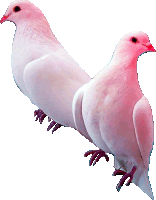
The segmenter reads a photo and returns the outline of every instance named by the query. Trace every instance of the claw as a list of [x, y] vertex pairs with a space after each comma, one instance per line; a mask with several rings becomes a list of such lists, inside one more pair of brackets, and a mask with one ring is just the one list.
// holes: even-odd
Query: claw
[[120, 175], [125, 175], [127, 173], [125, 171], [121, 170], [115, 170], [113, 174], [113, 176]]
[[[89, 161], [89, 166], [91, 166], [92, 164], [95, 165], [96, 164], [96, 158], [97, 158], [98, 154], [100, 155], [97, 150], [91, 157], [90, 161]], [[93, 162], [95, 163], [93, 164]], [[94, 161], [95, 161], [95, 162]]]
[[93, 155], [96, 151], [97, 150], [90, 150], [86, 152], [85, 151], [84, 157], [86, 157], [91, 154]]
[[48, 118], [48, 122], [51, 122], [51, 118], [49, 116]]
[[41, 125], [44, 119], [47, 115], [44, 113], [40, 116], [39, 121]]
[[[59, 124], [54, 121], [52, 121], [49, 126], [48, 126], [47, 131], [49, 131], [52, 128], [54, 129], [52, 131], [52, 134], [59, 128], [63, 125]], [[53, 128], [54, 127], [54, 128]]]
[[107, 162], [109, 161], [109, 157], [108, 156], [105, 152], [100, 149], [98, 150], [91, 150], [85, 153], [84, 156], [86, 157], [91, 154], [92, 154], [91, 158], [89, 162], [89, 166], [91, 166], [93, 163], [93, 166], [99, 161], [101, 157], [105, 157], [105, 158]]
[[35, 110], [34, 113], [34, 118], [36, 116], [35, 122], [36, 121], [39, 119], [39, 122], [42, 123], [44, 119], [46, 116], [46, 115], [42, 110], [38, 109], [39, 110]]
[[39, 113], [38, 113], [35, 120], [36, 122], [38, 120], [40, 116], [39, 117]]
[[59, 124], [56, 124], [52, 131], [52, 134], [59, 128], [63, 125]]
[[48, 131], [57, 123], [53, 121], [52, 121], [48, 127], [47, 130]]
[[[40, 109], [36, 110], [34, 112], [34, 117], [36, 117], [35, 122], [36, 120], [37, 122], [38, 118], [41, 125], [43, 121], [47, 115]], [[48, 131], [53, 128], [52, 133], [54, 133], [57, 129], [61, 127], [62, 125], [59, 124], [54, 121], [51, 121], [53, 122], [50, 121], [52, 120], [49, 116], [48, 118], [48, 122], [49, 122], [51, 122], [51, 123], [50, 124], [47, 129], [47, 131]]]
[[[95, 161], [94, 160], [93, 166], [100, 160], [101, 157], [103, 157], [102, 155], [98, 155], [95, 160]], [[109, 161], [109, 156], [108, 159], [105, 160], [108, 162]], [[105, 158], [106, 158], [106, 157]]]
[[34, 117], [38, 114], [39, 110], [35, 110], [34, 113]]
[[119, 192], [121, 188], [126, 180], [126, 179], [130, 177], [131, 178], [127, 181], [126, 186], [129, 186], [133, 179], [133, 176], [137, 168], [138, 167], [134, 166], [131, 171], [130, 173], [127, 173], [121, 170], [114, 170], [116, 171], [112, 174], [117, 175], [123, 175], [123, 176], [120, 180], [116, 188], [118, 192]]
[[129, 186], [132, 181], [131, 178], [127, 181], [126, 186]]
[[[43, 121], [47, 115], [40, 109], [36, 110], [34, 112], [34, 118], [36, 116], [35, 122], [36, 120], [37, 122], [38, 118], [41, 125]], [[49, 119], [52, 119], [48, 117], [48, 122], [52, 121]]]

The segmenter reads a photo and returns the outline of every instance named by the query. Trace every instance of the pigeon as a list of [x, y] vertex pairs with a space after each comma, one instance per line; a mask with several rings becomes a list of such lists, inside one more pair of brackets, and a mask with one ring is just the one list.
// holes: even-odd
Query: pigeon
[[[115, 50], [112, 58], [109, 64], [96, 75], [91, 81], [80, 88], [76, 93], [73, 100], [73, 106], [72, 104], [74, 120], [76, 124], [77, 130], [82, 129], [81, 125], [86, 129], [94, 144], [104, 152], [114, 155], [115, 163], [115, 170], [113, 175], [123, 175], [117, 187], [117, 191], [121, 191], [120, 190], [127, 178], [129, 178], [128, 185], [132, 182], [136, 185], [152, 199], [154, 198], [148, 177], [149, 160], [154, 140], [154, 133], [152, 113], [150, 105], [147, 99], [143, 94], [139, 85], [137, 74], [137, 60], [139, 56], [145, 52], [151, 51], [154, 52], [156, 51], [150, 42], [147, 34], [140, 31], [136, 31], [125, 35], [118, 44]], [[77, 111], [79, 108], [79, 114]]]
[[[12, 56], [12, 72], [16, 83], [24, 95], [28, 97], [39, 109], [36, 115], [41, 116], [42, 120], [47, 115], [49, 118], [49, 122], [52, 118], [54, 121], [50, 125], [49, 130], [54, 125], [58, 126], [56, 128], [60, 127], [61, 125], [71, 127], [76, 129], [72, 113], [72, 102], [76, 91], [83, 85], [90, 81], [89, 75], [74, 61], [56, 38], [52, 32], [49, 24], [47, 20], [40, 9], [38, 8], [32, 3], [26, 0], [20, 1], [19, 0], [11, 3], [5, 14], [0, 21], [0, 23], [7, 21], [13, 22], [17, 27], [13, 43]], [[84, 134], [81, 130], [81, 134], [92, 141], [87, 132]]]
[[[56, 120], [51, 122], [47, 129], [48, 132], [53, 127], [52, 133], [62, 126], [69, 126], [76, 129], [72, 113], [72, 103], [73, 97], [78, 88], [82, 86], [85, 83], [90, 81], [90, 78], [68, 54], [53, 34], [47, 21], [40, 9], [30, 2], [26, 0], [24, 1], [15, 1], [11, 3], [5, 14], [0, 21], [0, 23], [7, 21], [14, 22], [17, 27], [13, 44], [12, 61], [12, 69], [15, 82], [21, 91], [30, 99], [33, 104], [37, 105], [40, 108], [34, 112], [34, 116], [37, 116], [35, 121], [39, 120], [41, 124], [47, 115], [49, 120], [54, 119]], [[38, 68], [41, 76], [39, 78], [38, 69], [35, 74], [38, 76], [32, 78], [27, 76], [27, 81], [25, 78], [28, 73], [25, 73], [29, 65], [33, 70], [34, 68], [30, 66], [35, 60], [39, 62], [39, 58], [42, 61], [45, 54], [51, 56], [49, 68], [50, 72], [46, 71], [45, 66]], [[101, 150], [95, 150], [87, 153], [86, 156], [91, 155], [90, 165], [94, 164], [94, 166], [105, 153]], [[79, 130], [80, 134], [87, 138], [91, 142], [93, 142], [85, 129]], [[32, 80], [31, 85], [29, 85], [28, 78]], [[32, 96], [32, 89], [33, 89], [35, 97]], [[39, 97], [41, 102], [37, 102]], [[39, 95], [36, 97], [37, 90]], [[46, 73], [49, 75], [46, 78]], [[33, 100], [37, 98], [36, 102]]]
[[[23, 57], [24, 55], [20, 56], [22, 52], [19, 53], [20, 49], [19, 49], [18, 45], [22, 47], [21, 48], [27, 55], [28, 51], [21, 46], [25, 45], [23, 38], [21, 41], [21, 38], [19, 43], [19, 37], [20, 39], [22, 34], [17, 34], [19, 35], [13, 44], [12, 63], [13, 73], [16, 84], [23, 94], [24, 94], [29, 97], [32, 103], [35, 104], [35, 102], [30, 97], [23, 81], [23, 74], [24, 68], [27, 63], [28, 62], [32, 60], [32, 55], [30, 58], [30, 55], [27, 61], [24, 61]], [[14, 22], [16, 26], [15, 18], [19, 16], [16, 15], [21, 11], [21, 7], [17, 5], [20, 3], [20, 1], [15, 1], [13, 2], [12, 2], [7, 11], [0, 21], [0, 23], [3, 23], [5, 21], [10, 21]], [[36, 118], [36, 122], [39, 118], [40, 123], [42, 123], [44, 119], [47, 115], [40, 109], [34, 112], [34, 116], [38, 116]], [[59, 124], [53, 121], [52, 121], [49, 126], [47, 130], [49, 131], [52, 127], [56, 124], [56, 125], [52, 131], [52, 134], [58, 128], [62, 126], [62, 125]], [[25, 5], [29, 7], [29, 3], [31, 3], [27, 1], [22, 1], [24, 5], [24, 2], [25, 2]], [[22, 63], [17, 63], [16, 60], [17, 58], [19, 61], [19, 57], [21, 56], [20, 60], [22, 60]], [[49, 117], [48, 119], [49, 123], [51, 120]], [[14, 17], [13, 21], [11, 20], [12, 19], [12, 15]], [[46, 25], [47, 27], [48, 25], [48, 21]], [[24, 36], [24, 34], [22, 38], [26, 37]], [[10, 19], [10, 17], [11, 15], [11, 19]], [[54, 38], [56, 37], [54, 36], [53, 36]], [[19, 22], [18, 23], [19, 25]]]

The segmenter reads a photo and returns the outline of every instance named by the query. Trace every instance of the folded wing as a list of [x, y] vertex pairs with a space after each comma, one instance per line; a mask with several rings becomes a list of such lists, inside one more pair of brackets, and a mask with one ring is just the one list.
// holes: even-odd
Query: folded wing
[[73, 99], [72, 108], [73, 114], [75, 125], [78, 131], [84, 136], [91, 142], [92, 142], [92, 140], [88, 134], [88, 133], [85, 126], [82, 113], [82, 108], [83, 96], [86, 89], [88, 85], [89, 84], [86, 84], [80, 88], [76, 93]]
[[142, 156], [145, 167], [148, 169], [149, 163], [149, 158], [151, 153], [154, 140], [154, 128], [152, 114], [151, 108], [147, 99], [143, 96], [136, 104], [133, 111], [133, 121], [135, 129], [138, 145], [140, 149], [141, 155]]

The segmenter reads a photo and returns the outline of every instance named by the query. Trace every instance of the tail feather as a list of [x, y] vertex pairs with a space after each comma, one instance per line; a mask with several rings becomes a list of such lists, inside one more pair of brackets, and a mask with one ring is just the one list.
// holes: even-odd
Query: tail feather
[[[151, 186], [148, 175], [148, 170], [143, 167], [141, 168], [142, 167], [138, 168], [134, 175], [133, 180], [132, 182], [137, 186], [153, 200], [154, 198]], [[120, 169], [126, 172], [130, 172], [134, 164], [132, 163], [127, 163], [127, 164], [120, 159], [116, 157], [115, 157], [114, 161], [114, 165], [115, 169]]]
[[146, 169], [145, 171], [144, 169], [140, 177], [139, 176], [139, 180], [136, 182], [134, 179], [134, 184], [136, 185], [145, 193], [153, 200], [154, 198], [150, 182], [148, 176]]

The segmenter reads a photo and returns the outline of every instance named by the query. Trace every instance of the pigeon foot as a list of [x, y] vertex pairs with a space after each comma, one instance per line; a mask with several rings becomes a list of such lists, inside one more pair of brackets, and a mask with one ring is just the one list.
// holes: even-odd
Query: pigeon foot
[[116, 188], [119, 193], [120, 190], [127, 178], [131, 178], [127, 181], [126, 186], [129, 186], [133, 179], [133, 176], [137, 168], [138, 167], [134, 166], [131, 171], [132, 172], [126, 173], [125, 171], [119, 170], [115, 170], [113, 174], [114, 176], [119, 175], [123, 175], [123, 176], [120, 180]]
[[84, 157], [88, 157], [87, 156], [92, 154], [92, 155], [89, 162], [89, 166], [93, 165], [93, 166], [99, 161], [101, 157], [105, 157], [105, 158], [107, 162], [109, 161], [109, 157], [108, 156], [103, 150], [99, 149], [100, 150], [93, 150], [87, 151], [84, 155]]
[[[63, 125], [56, 123], [55, 121], [52, 121], [49, 126], [48, 126], [47, 131], [49, 131], [50, 129], [52, 129], [52, 134]], [[53, 128], [53, 129], [52, 128]]]
[[38, 121], [38, 118], [41, 125], [44, 119], [47, 115], [40, 109], [36, 110], [34, 112], [34, 117], [36, 117], [35, 121]]
[[[34, 112], [34, 117], [36, 117], [35, 121], [38, 121], [38, 119], [41, 125], [44, 119], [45, 119], [47, 115], [40, 109], [36, 110]], [[50, 124], [47, 129], [48, 132], [51, 128], [52, 130], [52, 134], [59, 128], [63, 125], [56, 123], [55, 121], [51, 121], [53, 122], [50, 121], [52, 120], [49, 116], [48, 118], [48, 122], [50, 122], [52, 122]]]

